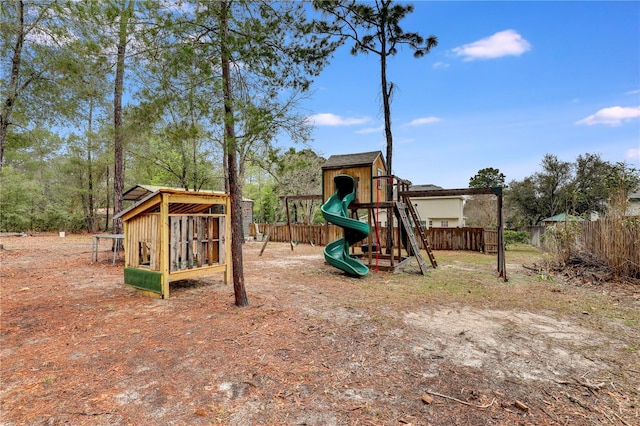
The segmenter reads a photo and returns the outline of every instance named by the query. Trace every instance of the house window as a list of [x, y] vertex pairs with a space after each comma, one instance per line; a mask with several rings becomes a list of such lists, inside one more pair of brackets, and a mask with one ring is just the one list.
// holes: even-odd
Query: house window
[[443, 228], [447, 228], [448, 226], [448, 220], [442, 220], [441, 223], [441, 227]]
[[428, 221], [429, 225], [429, 228], [432, 228], [433, 226], [433, 221], [431, 220]]
[[[382, 189], [382, 180], [384, 179], [377, 179], [377, 189]], [[383, 176], [383, 170], [379, 168], [377, 170], [377, 176]]]

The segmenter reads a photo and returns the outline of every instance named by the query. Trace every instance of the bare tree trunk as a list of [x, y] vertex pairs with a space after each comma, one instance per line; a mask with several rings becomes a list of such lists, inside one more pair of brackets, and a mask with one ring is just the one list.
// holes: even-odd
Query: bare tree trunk
[[[133, 12], [134, 0], [129, 0], [128, 5], [123, 1], [120, 19], [119, 38], [117, 52], [117, 58], [114, 93], [114, 195], [114, 214], [120, 213], [123, 207], [124, 173], [124, 155], [123, 140], [122, 117], [122, 99], [124, 88], [124, 82], [125, 60], [127, 40], [128, 23]], [[120, 235], [123, 231], [122, 219], [114, 219], [113, 228], [113, 232]]]
[[89, 107], [88, 128], [87, 143], [88, 141], [87, 152], [87, 163], [88, 183], [87, 181], [88, 190], [87, 225], [88, 232], [93, 233], [95, 229], [95, 212], [93, 186], [93, 169], [92, 160], [93, 138], [92, 124], [93, 112], [93, 98], [91, 98]]
[[233, 113], [233, 98], [231, 89], [230, 70], [230, 58], [228, 32], [229, 11], [230, 7], [227, 1], [223, 0], [221, 11], [221, 24], [220, 28], [221, 38], [222, 69], [225, 115], [224, 120], [225, 128], [226, 165], [228, 172], [228, 186], [230, 197], [232, 238], [231, 242], [232, 260], [232, 270], [235, 299], [235, 304], [240, 307], [249, 305], [244, 283], [242, 247], [242, 214], [241, 198], [238, 185], [238, 173], [237, 169], [235, 129]]
[[[393, 176], [392, 169], [392, 161], [393, 143], [391, 127], [391, 123], [390, 100], [392, 88], [388, 84], [386, 72], [387, 67], [386, 60], [386, 32], [383, 31], [380, 38], [382, 54], [380, 56], [381, 74], [381, 88], [383, 105], [384, 123], [386, 142], [386, 161], [387, 175]], [[393, 209], [387, 208], [387, 236], [386, 253], [389, 254], [392, 252], [394, 244], [393, 237]], [[386, 197], [387, 201], [393, 201], [393, 178], [386, 181], [387, 196]], [[385, 28], [384, 16], [380, 27]]]
[[16, 38], [13, 55], [8, 94], [2, 105], [2, 110], [0, 114], [0, 172], [5, 164], [4, 152], [6, 141], [7, 130], [10, 123], [11, 115], [17, 96], [18, 90], [18, 83], [21, 60], [21, 55], [24, 42], [24, 6], [22, 0], [16, 3], [20, 31]]
[[105, 221], [104, 232], [108, 232], [109, 222], [109, 218], [110, 202], [109, 189], [110, 173], [109, 175], [110, 168], [108, 165], [106, 168], [106, 216]]

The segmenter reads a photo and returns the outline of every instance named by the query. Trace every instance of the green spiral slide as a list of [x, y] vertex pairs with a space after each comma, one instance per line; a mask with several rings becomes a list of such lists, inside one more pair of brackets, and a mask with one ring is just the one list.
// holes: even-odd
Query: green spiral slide
[[342, 270], [348, 274], [357, 277], [366, 275], [369, 271], [368, 267], [357, 259], [352, 258], [349, 254], [350, 245], [362, 240], [368, 236], [370, 231], [368, 224], [349, 217], [348, 210], [349, 204], [355, 199], [356, 187], [355, 179], [351, 175], [342, 174], [334, 177], [334, 182], [336, 187], [336, 191], [321, 207], [322, 214], [325, 220], [338, 226], [344, 229], [344, 237], [329, 243], [325, 246], [324, 251], [325, 260], [331, 265]]

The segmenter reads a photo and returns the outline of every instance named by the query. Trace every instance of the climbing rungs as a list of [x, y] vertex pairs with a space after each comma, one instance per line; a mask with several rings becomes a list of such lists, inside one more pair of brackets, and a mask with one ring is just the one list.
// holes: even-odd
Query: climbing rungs
[[407, 209], [410, 213], [422, 240], [423, 245], [426, 252], [430, 260], [432, 267], [435, 268], [437, 267], [437, 263], [430, 246], [426, 235], [422, 226], [421, 221], [416, 210], [409, 197], [405, 196], [404, 198]]
[[399, 217], [409, 241], [411, 247], [412, 253], [415, 257], [418, 263], [422, 273], [424, 276], [427, 272], [426, 264], [423, 259], [414, 233], [409, 220], [406, 214], [405, 208], [403, 203], [395, 202], [395, 209], [396, 213]]

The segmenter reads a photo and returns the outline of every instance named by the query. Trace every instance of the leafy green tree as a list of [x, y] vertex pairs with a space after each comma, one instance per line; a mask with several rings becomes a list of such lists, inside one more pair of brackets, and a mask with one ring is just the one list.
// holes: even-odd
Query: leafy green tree
[[[497, 216], [497, 201], [496, 196], [481, 194], [472, 196], [466, 201], [464, 208], [464, 213], [466, 218], [466, 222], [469, 226], [486, 227], [493, 227], [497, 226], [498, 217]], [[495, 168], [489, 167], [478, 170], [477, 174], [470, 178], [469, 183], [469, 188], [480, 188], [505, 187], [505, 175]]]
[[[318, 195], [322, 193], [322, 165], [326, 160], [310, 149], [305, 149], [298, 151], [293, 148], [291, 148], [282, 155], [275, 173], [278, 194], [282, 196], [309, 195]], [[314, 219], [314, 214], [316, 210], [321, 204], [322, 200], [299, 200], [294, 203], [296, 213], [300, 212], [304, 223], [311, 223]]]
[[60, 155], [64, 142], [59, 136], [46, 129], [34, 128], [29, 133], [15, 136], [20, 136], [20, 142], [13, 141], [11, 150], [7, 152], [7, 166], [3, 169], [0, 184], [0, 223], [3, 229], [9, 231], [44, 231], [65, 229], [76, 220], [75, 206], [60, 189], [71, 185], [62, 185], [61, 181], [66, 177], [60, 166], [62, 162]]
[[541, 214], [549, 217], [565, 211], [569, 208], [570, 202], [570, 195], [569, 186], [572, 180], [573, 166], [570, 162], [560, 161], [558, 157], [552, 154], [546, 154], [541, 162], [542, 170], [534, 175], [538, 196], [542, 209]]
[[80, 167], [84, 169], [77, 171], [77, 175], [82, 177], [75, 183], [79, 194], [87, 231], [94, 232], [97, 227], [96, 215], [97, 179], [98, 172], [95, 162], [97, 157], [105, 155], [106, 145], [106, 140], [97, 133], [98, 126], [104, 126], [110, 116], [107, 102], [109, 82], [105, 76], [109, 71], [109, 63], [105, 55], [99, 50], [98, 46], [83, 39], [79, 38], [67, 44], [64, 54], [67, 65], [64, 75], [60, 82], [61, 88], [67, 95], [61, 105], [62, 114], [83, 134], [77, 135], [73, 132], [69, 139], [70, 145], [68, 152], [73, 155], [71, 162], [75, 167]]
[[572, 173], [573, 165], [568, 162], [560, 161], [555, 155], [546, 154], [541, 162], [542, 170], [520, 182], [514, 181], [510, 183], [505, 198], [505, 203], [509, 205], [509, 216], [508, 220], [509, 224], [526, 225], [536, 225], [541, 220], [567, 210], [570, 206], [570, 187], [573, 177]]
[[469, 183], [469, 188], [481, 188], [504, 187], [505, 181], [505, 176], [500, 170], [496, 168], [488, 167], [479, 170], [477, 174], [470, 178]]
[[[144, 19], [149, 17], [151, 12], [161, 7], [160, 3], [152, 1], [120, 0], [110, 0], [98, 1], [94, 0], [83, 2], [68, 2], [69, 19], [74, 25], [75, 34], [85, 44], [105, 53], [109, 65], [110, 75], [113, 79], [113, 107], [112, 111], [113, 129], [113, 208], [115, 213], [121, 212], [123, 205], [125, 149], [125, 128], [123, 119], [124, 109], [123, 100], [125, 89], [132, 86], [125, 84], [132, 79], [125, 73], [136, 55], [145, 49], [143, 34], [158, 24], [153, 19]], [[113, 222], [113, 232], [122, 233], [122, 223], [119, 218]]]
[[604, 213], [617, 211], [624, 215], [629, 193], [636, 190], [640, 181], [640, 175], [636, 169], [624, 163], [612, 164], [602, 160], [598, 155], [586, 154], [578, 156], [575, 163], [561, 161], [554, 155], [546, 154], [541, 163], [542, 170], [520, 181], [512, 181], [505, 193], [505, 208], [508, 213], [508, 221], [511, 226], [534, 225], [543, 219], [563, 212], [586, 216], [593, 212]]
[[244, 195], [254, 201], [254, 208], [253, 213], [254, 221], [260, 223], [270, 223], [274, 221], [279, 202], [278, 195], [275, 190], [275, 179], [259, 166], [249, 164], [247, 171], [244, 189]]
[[612, 170], [612, 165], [608, 162], [601, 159], [600, 155], [587, 153], [577, 157], [575, 164], [575, 175], [570, 190], [571, 203], [573, 212], [578, 215], [589, 214], [593, 212], [604, 213], [607, 208], [607, 202], [610, 190], [607, 179]]
[[504, 196], [504, 203], [506, 214], [505, 220], [509, 228], [516, 228], [522, 226], [528, 226], [535, 225], [546, 216], [542, 213], [542, 205], [537, 193], [537, 186], [534, 178], [530, 176], [525, 178], [521, 181], [511, 181]]
[[60, 61], [59, 53], [69, 39], [67, 29], [61, 22], [61, 8], [56, 2], [24, 1], [0, 1], [0, 67], [3, 77], [0, 86], [0, 97], [2, 104], [0, 108], [0, 170], [4, 165], [9, 131], [12, 127], [18, 131], [27, 131], [39, 124], [56, 122], [57, 114], [51, 113], [57, 109], [58, 100], [65, 94], [59, 91], [57, 83], [65, 64]]

